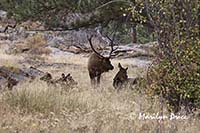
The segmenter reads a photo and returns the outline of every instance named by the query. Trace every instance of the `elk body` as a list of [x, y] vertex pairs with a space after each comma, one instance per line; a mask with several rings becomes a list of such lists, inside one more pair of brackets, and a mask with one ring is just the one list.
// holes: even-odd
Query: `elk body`
[[127, 73], [128, 67], [124, 68], [122, 67], [120, 63], [118, 65], [119, 69], [118, 73], [116, 75], [113, 80], [113, 87], [119, 91], [120, 89], [125, 88], [130, 88], [134, 85], [138, 83], [142, 78], [139, 77], [135, 78], [129, 78]]
[[95, 53], [93, 53], [89, 58], [88, 63], [88, 67], [89, 75], [91, 80], [91, 84], [95, 85], [95, 84], [99, 85], [100, 83], [100, 78], [102, 73], [107, 72], [110, 70], [113, 70], [114, 69], [113, 65], [112, 65], [109, 57], [104, 57], [100, 56]]
[[113, 65], [112, 65], [110, 60], [112, 52], [114, 51], [113, 48], [112, 41], [111, 44], [111, 51], [108, 57], [105, 57], [98, 53], [94, 48], [92, 44], [92, 40], [91, 42], [92, 37], [92, 35], [88, 40], [93, 51], [93, 52], [89, 58], [88, 63], [88, 70], [92, 86], [93, 85], [99, 85], [100, 83], [101, 74], [105, 72], [109, 72], [107, 71], [112, 70], [114, 69]]

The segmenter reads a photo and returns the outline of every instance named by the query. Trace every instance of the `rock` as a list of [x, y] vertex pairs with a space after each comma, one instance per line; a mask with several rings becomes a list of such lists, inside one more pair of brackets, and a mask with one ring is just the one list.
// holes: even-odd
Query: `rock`
[[0, 90], [5, 89], [3, 88], [7, 88], [7, 84], [8, 82], [6, 81], [9, 81], [5, 78], [1, 76], [0, 77]]
[[[0, 81], [1, 82], [3, 82], [4, 81], [4, 84], [1, 84], [1, 88], [5, 87], [5, 86], [9, 88], [10, 89], [14, 88], [12, 87], [18, 84], [18, 82], [22, 81], [29, 77], [29, 75], [21, 70], [22, 69], [11, 67], [9, 67], [1, 66], [0, 69], [0, 79], [3, 81]], [[5, 81], [6, 80], [6, 83]]]
[[70, 52], [59, 50], [61, 49], [50, 47], [48, 47], [51, 51], [50, 55], [52, 56], [57, 55], [67, 55], [65, 56], [69, 55], [73, 55], [75, 54]]
[[[9, 35], [4, 33], [0, 33], [0, 40], [7, 40], [9, 37]], [[2, 31], [1, 29], [0, 31]]]
[[7, 17], [7, 12], [2, 10], [0, 10], [0, 21], [2, 19], [6, 19]]
[[49, 42], [47, 42], [49, 46], [57, 48], [61, 47], [59, 46], [65, 44], [65, 42], [64, 38], [60, 37], [55, 37], [50, 40], [47, 41]]
[[44, 75], [45, 73], [42, 71], [36, 68], [31, 66], [30, 68], [26, 69], [24, 69], [24, 72], [28, 73], [29, 75], [30, 76], [34, 78], [40, 76]]
[[23, 69], [12, 67], [1, 66], [0, 69], [0, 88], [7, 88], [11, 89], [15, 86], [20, 82], [22, 82], [29, 79], [32, 80], [35, 78], [44, 74], [45, 73], [37, 69], [32, 67], [28, 68], [23, 68]]
[[81, 51], [82, 50], [74, 46], [70, 46], [68, 50], [66, 51], [71, 52], [77, 54], [79, 54]]

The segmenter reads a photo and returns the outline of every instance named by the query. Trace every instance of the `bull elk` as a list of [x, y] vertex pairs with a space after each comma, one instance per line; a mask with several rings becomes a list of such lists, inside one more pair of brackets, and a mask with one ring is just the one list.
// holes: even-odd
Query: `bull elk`
[[113, 40], [115, 39], [109, 39], [111, 38], [107, 37], [110, 41], [111, 50], [108, 57], [105, 57], [96, 51], [93, 46], [92, 41], [92, 37], [94, 36], [89, 36], [91, 37], [87, 37], [90, 45], [93, 52], [90, 56], [88, 62], [88, 66], [89, 76], [91, 80], [91, 84], [94, 85], [98, 85], [99, 87], [100, 82], [101, 74], [105, 72], [108, 72], [109, 70], [113, 70], [114, 68], [110, 61], [113, 51], [117, 50], [113, 48]]
[[125, 88], [132, 88], [132, 86], [136, 84], [141, 80], [143, 79], [139, 77], [133, 78], [129, 78], [127, 73], [128, 67], [124, 68], [122, 67], [120, 63], [118, 65], [119, 69], [118, 73], [116, 75], [113, 80], [113, 87], [119, 91], [120, 89]]

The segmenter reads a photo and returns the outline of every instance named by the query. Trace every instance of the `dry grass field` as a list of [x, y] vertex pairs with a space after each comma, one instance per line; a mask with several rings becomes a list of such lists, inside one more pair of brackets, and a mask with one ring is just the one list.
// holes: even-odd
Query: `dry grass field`
[[[119, 61], [124, 66], [128, 66], [128, 76], [133, 77], [141, 75], [145, 75], [145, 67], [136, 67], [140, 60], [132, 59], [120, 60], [116, 59], [112, 60], [115, 67], [113, 71], [103, 74], [101, 85], [99, 88], [94, 89], [91, 87], [87, 70], [87, 57], [80, 55], [70, 55], [66, 56], [62, 55], [51, 55], [43, 58], [50, 64], [65, 64], [58, 66], [53, 65], [51, 66], [42, 66], [38, 69], [51, 73], [54, 77], [58, 76], [62, 73], [70, 73], [78, 83], [77, 87], [67, 92], [58, 87], [47, 85], [47, 83], [36, 79], [32, 82], [26, 82], [18, 84], [12, 91], [2, 91], [0, 94], [0, 133], [56, 133], [161, 133], [159, 132], [168, 133], [198, 133], [200, 130], [199, 121], [195, 115], [186, 115], [187, 119], [170, 120], [169, 118], [163, 120], [153, 119], [146, 119], [144, 120], [139, 118], [140, 113], [150, 114], [155, 115], [157, 112], [160, 115], [170, 116], [170, 114], [160, 102], [158, 97], [151, 98], [142, 91], [146, 88], [136, 88], [133, 90], [125, 89], [119, 92], [115, 91], [112, 85], [112, 79], [118, 70], [117, 65]], [[0, 65], [20, 67], [23, 66], [18, 61], [24, 58], [20, 55], [7, 55], [2, 51], [0, 51]], [[180, 115], [185, 115], [183, 110]], [[24, 64], [28, 66], [30, 64]]]

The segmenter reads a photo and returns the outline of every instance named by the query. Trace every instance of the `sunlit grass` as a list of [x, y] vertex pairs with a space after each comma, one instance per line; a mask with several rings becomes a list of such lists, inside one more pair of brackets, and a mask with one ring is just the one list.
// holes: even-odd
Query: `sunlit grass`
[[[0, 93], [0, 132], [30, 132], [34, 133], [43, 132], [61, 133], [65, 132], [90, 133], [133, 133], [162, 132], [195, 133], [200, 130], [199, 123], [199, 119], [196, 115], [187, 117], [190, 119], [184, 120], [165, 120], [160, 122], [157, 120], [139, 120], [138, 117], [140, 112], [153, 113], [162, 112], [166, 115], [170, 114], [159, 100], [159, 97], [150, 98], [147, 94], [143, 93], [144, 88], [137, 88], [137, 90], [131, 90], [127, 88], [118, 92], [112, 87], [113, 78], [118, 70], [117, 65], [119, 62], [125, 67], [129, 67], [128, 72], [129, 77], [134, 77], [140, 75], [145, 75], [145, 68], [140, 68], [135, 66], [138, 60], [130, 59], [123, 60], [113, 59], [112, 62], [116, 68], [114, 70], [102, 75], [101, 86], [98, 88], [94, 89], [90, 86], [90, 82], [87, 69], [87, 58], [79, 55], [69, 55], [67, 56], [50, 56], [44, 60], [49, 63], [65, 63], [66, 65], [56, 68], [52, 66], [42, 67], [40, 69], [51, 73], [55, 77], [59, 76], [63, 73], [71, 73], [72, 77], [78, 82], [78, 86], [72, 90], [66, 91], [62, 90], [62, 88], [55, 86], [46, 84], [46, 83], [37, 79], [31, 82], [27, 81], [19, 84], [11, 91], [5, 91]], [[16, 56], [9, 56], [2, 53], [1, 60], [7, 59], [7, 66], [17, 65], [17, 61], [22, 57]], [[197, 116], [199, 112], [197, 111]]]
[[[114, 132], [151, 132], [156, 131], [176, 132], [198, 132], [199, 128], [199, 120], [194, 117], [188, 116], [189, 120], [165, 120], [161, 122], [157, 120], [139, 120], [138, 117], [140, 112], [152, 113], [163, 112], [158, 98], [151, 99], [147, 95], [139, 93], [139, 92], [126, 89], [119, 93], [108, 86], [103, 88], [93, 89], [89, 87], [87, 88], [80, 86], [68, 92], [63, 91], [59, 88], [52, 86], [48, 86], [45, 82], [37, 81], [37, 80], [32, 83], [24, 83], [16, 87], [15, 90], [1, 94], [0, 105], [0, 115], [1, 119], [0, 123], [2, 131], [9, 131], [13, 132], [17, 130], [25, 132], [38, 132], [42, 131], [47, 132], [99, 132], [107, 133]], [[168, 116], [169, 112], [164, 108], [164, 114]]]

